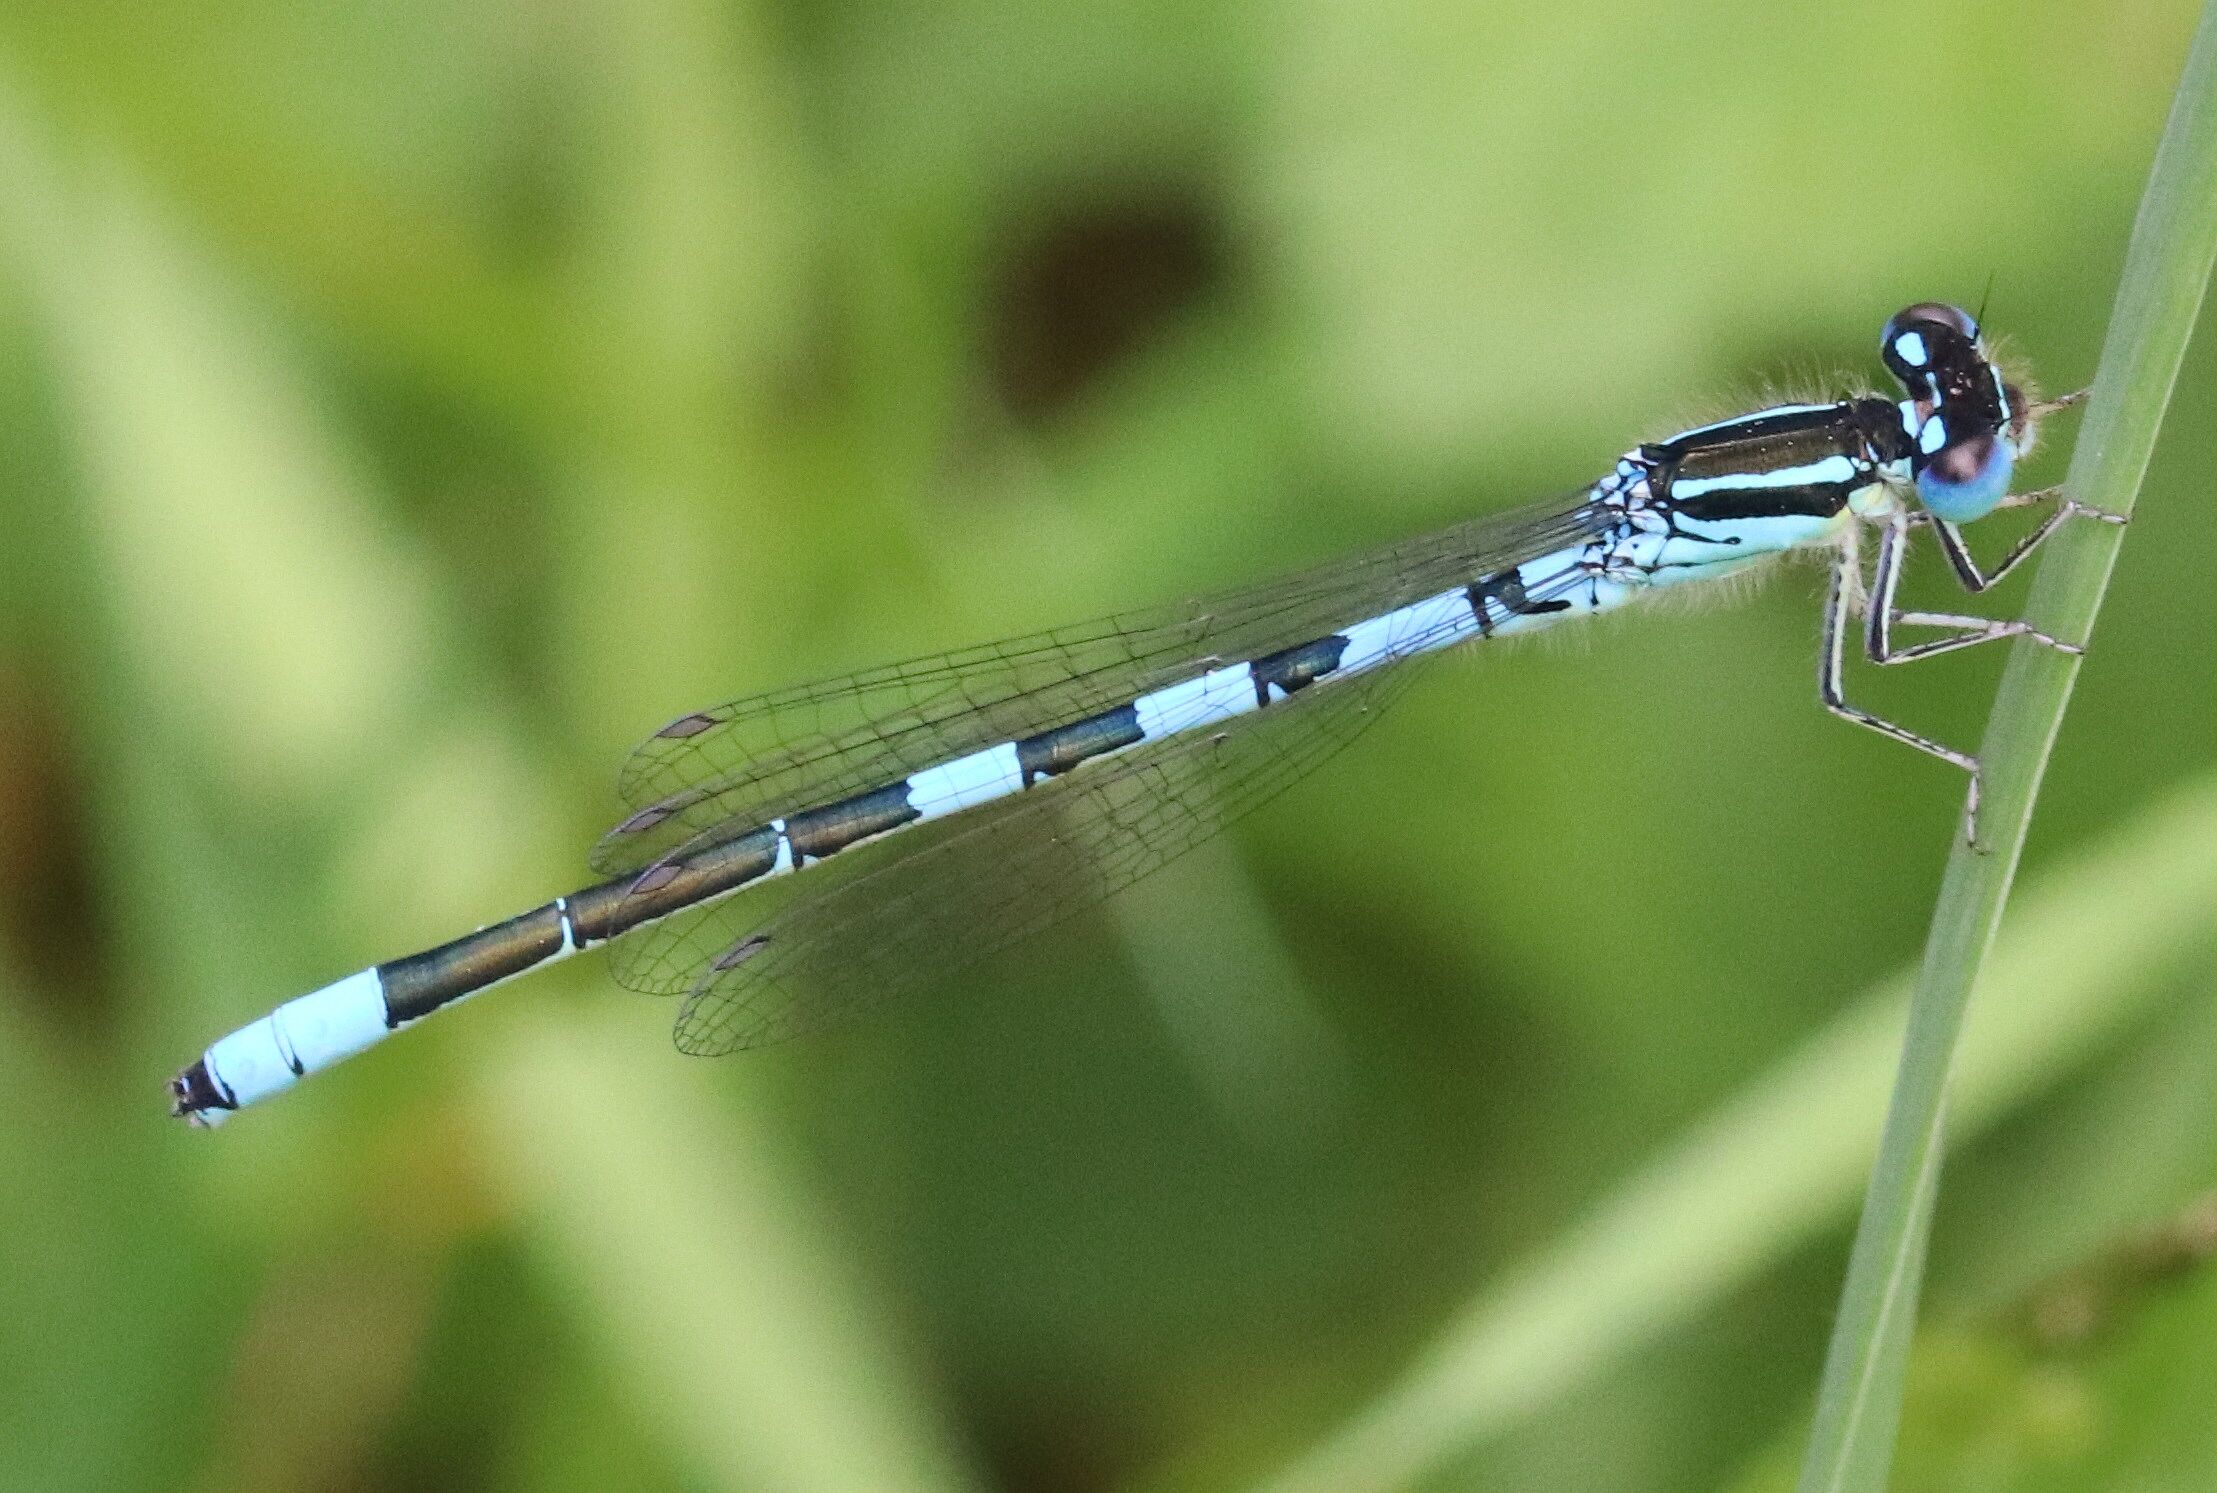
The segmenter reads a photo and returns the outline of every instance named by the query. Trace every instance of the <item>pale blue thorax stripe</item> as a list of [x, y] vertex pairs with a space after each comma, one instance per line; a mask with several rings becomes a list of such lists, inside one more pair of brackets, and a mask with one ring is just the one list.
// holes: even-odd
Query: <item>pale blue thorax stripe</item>
[[1749, 490], [1833, 484], [1854, 480], [1858, 473], [1858, 464], [1846, 454], [1836, 454], [1806, 465], [1758, 473], [1736, 473], [1708, 478], [1679, 478], [1671, 484], [1670, 493], [1674, 500], [1697, 498], [1716, 489]]
[[1023, 789], [1023, 774], [1016, 745], [1009, 741], [913, 774], [908, 781], [910, 804], [927, 820], [1013, 794]]

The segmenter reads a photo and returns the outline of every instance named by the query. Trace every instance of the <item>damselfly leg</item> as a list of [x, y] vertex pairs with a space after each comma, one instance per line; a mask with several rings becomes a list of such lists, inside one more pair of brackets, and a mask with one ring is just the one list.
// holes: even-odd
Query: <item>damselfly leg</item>
[[[2009, 637], [2024, 636], [2068, 654], [2083, 654], [2083, 648], [2034, 629], [2024, 620], [1999, 620], [1961, 614], [1901, 610], [1895, 605], [1912, 528], [1904, 521], [1895, 521], [1883, 527], [1866, 604], [1865, 654], [1874, 664], [1889, 665], [1918, 660]], [[1952, 636], [1896, 647], [1890, 631], [1895, 624], [1957, 629]]]
[[[1910, 540], [1916, 527], [1929, 524], [1958, 581], [1970, 594], [1980, 594], [2002, 580], [2067, 520], [2075, 516], [2119, 526], [2126, 517], [2068, 499], [2060, 486], [2005, 497], [1996, 507], [2021, 508], [2056, 501], [2057, 507], [2012, 547], [1991, 571], [1981, 569], [1957, 526], [1921, 510], [1903, 514], [1883, 524], [1869, 587], [1863, 587], [1857, 548], [1844, 548], [1837, 562], [1826, 605], [1820, 665], [1820, 697], [1830, 712], [1965, 769], [1970, 778], [1966, 814], [1966, 838], [1977, 849], [1981, 765], [1978, 758], [1903, 728], [1847, 702], [1844, 696], [1845, 633], [1849, 614], [1860, 600], [1865, 616], [1865, 654], [1872, 663], [1884, 666], [1921, 660], [2020, 635], [2070, 656], [2084, 655], [2085, 646], [2050, 636], [2023, 619], [1992, 619], [1963, 614], [1905, 610], [1896, 605]], [[1954, 629], [1950, 636], [1897, 646], [1891, 630], [1897, 625]], [[2057, 403], [2057, 408], [2077, 401], [2077, 396]]]
[[2065, 522], [2074, 517], [2120, 526], [2128, 522], [2126, 516], [2079, 503], [2065, 496], [2060, 486], [2006, 498], [2000, 507], [2023, 507], [2053, 501], [2058, 505], [2032, 530], [2018, 540], [1991, 571], [1984, 570], [1972, 555], [1959, 526], [1923, 512], [1913, 516], [1912, 522], [1930, 522], [1942, 551], [1960, 583], [1969, 592], [1977, 595], [1999, 583]]
[[1819, 698], [1826, 709], [1837, 716], [1961, 768], [1968, 774], [1967, 835], [1976, 846], [1981, 767], [1976, 757], [1919, 734], [1848, 702], [1844, 689], [1845, 642], [1851, 614], [1861, 588], [1858, 557], [1852, 549], [1844, 549], [1834, 564], [1823, 615], [1819, 660]]

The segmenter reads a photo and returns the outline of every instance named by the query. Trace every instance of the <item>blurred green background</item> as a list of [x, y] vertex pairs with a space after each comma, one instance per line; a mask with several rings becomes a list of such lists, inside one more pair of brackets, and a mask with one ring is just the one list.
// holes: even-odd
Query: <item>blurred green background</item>
[[[1976, 302], [2055, 390], [2089, 378], [2131, 216], [2193, 18], [2186, 0], [1821, 6], [977, 0], [308, 4], [9, 0], [0, 17], [0, 1483], [28, 1489], [1776, 1489], [1804, 1426], [1895, 1036], [1888, 983], [1915, 959], [1963, 787], [1956, 774], [1826, 719], [1812, 699], [1816, 572], [1796, 569], [1740, 608], [1657, 612], [1435, 670], [1385, 724], [1276, 805], [1091, 918], [930, 996], [823, 1039], [708, 1065], [670, 1051], [666, 1007], [618, 991], [589, 958], [475, 1004], [209, 1136], [164, 1118], [161, 1082], [213, 1038], [307, 988], [571, 888], [627, 745], [674, 714], [733, 695], [1254, 578], [1580, 484], [1629, 444], [1780, 379], [1868, 380], [1879, 322], [1913, 298]], [[2217, 1487], [2217, 1280], [2185, 1205], [2217, 1182], [2217, 738], [2205, 545], [2217, 357], [2193, 356], [2050, 778], [2019, 905], [1972, 1034], [1900, 1472], [1905, 1488]], [[1858, 684], [1894, 716], [1971, 743], [2001, 659], [1969, 657]]]

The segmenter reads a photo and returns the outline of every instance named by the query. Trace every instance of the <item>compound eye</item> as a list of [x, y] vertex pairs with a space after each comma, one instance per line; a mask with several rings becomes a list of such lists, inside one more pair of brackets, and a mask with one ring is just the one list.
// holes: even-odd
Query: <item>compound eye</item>
[[1979, 334], [1979, 328], [1971, 316], [1960, 308], [1948, 303], [1929, 302], [1914, 305], [1897, 314], [1895, 321], [1928, 323], [1946, 330], [1967, 341], [1975, 341]]
[[1965, 353], [1975, 351], [1979, 334], [1975, 321], [1959, 308], [1942, 302], [1917, 303], [1900, 311], [1887, 322], [1881, 338], [1881, 357], [1890, 372], [1911, 390], [1930, 384], [1936, 370]]
[[1920, 498], [1932, 513], [1949, 522], [1971, 522], [1992, 511], [2009, 491], [2015, 453], [1993, 434], [1982, 433], [1940, 445], [1918, 472], [1916, 483]]

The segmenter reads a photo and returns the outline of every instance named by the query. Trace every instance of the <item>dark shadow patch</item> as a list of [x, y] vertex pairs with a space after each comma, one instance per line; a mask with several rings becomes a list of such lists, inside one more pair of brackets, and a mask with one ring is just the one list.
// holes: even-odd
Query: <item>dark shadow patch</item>
[[87, 993], [110, 990], [101, 976], [108, 924], [97, 894], [90, 849], [90, 813], [65, 724], [53, 707], [53, 694], [23, 675], [0, 671], [0, 934], [31, 990], [55, 998], [49, 1015], [73, 1037], [94, 1034], [112, 1013]]
[[1230, 270], [1227, 235], [1211, 203], [1196, 191], [1162, 187], [1140, 196], [1052, 204], [1020, 219], [1005, 233], [987, 297], [986, 351], [992, 383], [1005, 407], [1020, 419], [1034, 423], [1072, 402], [1099, 378], [1139, 351], [1190, 308], [1210, 297]]

